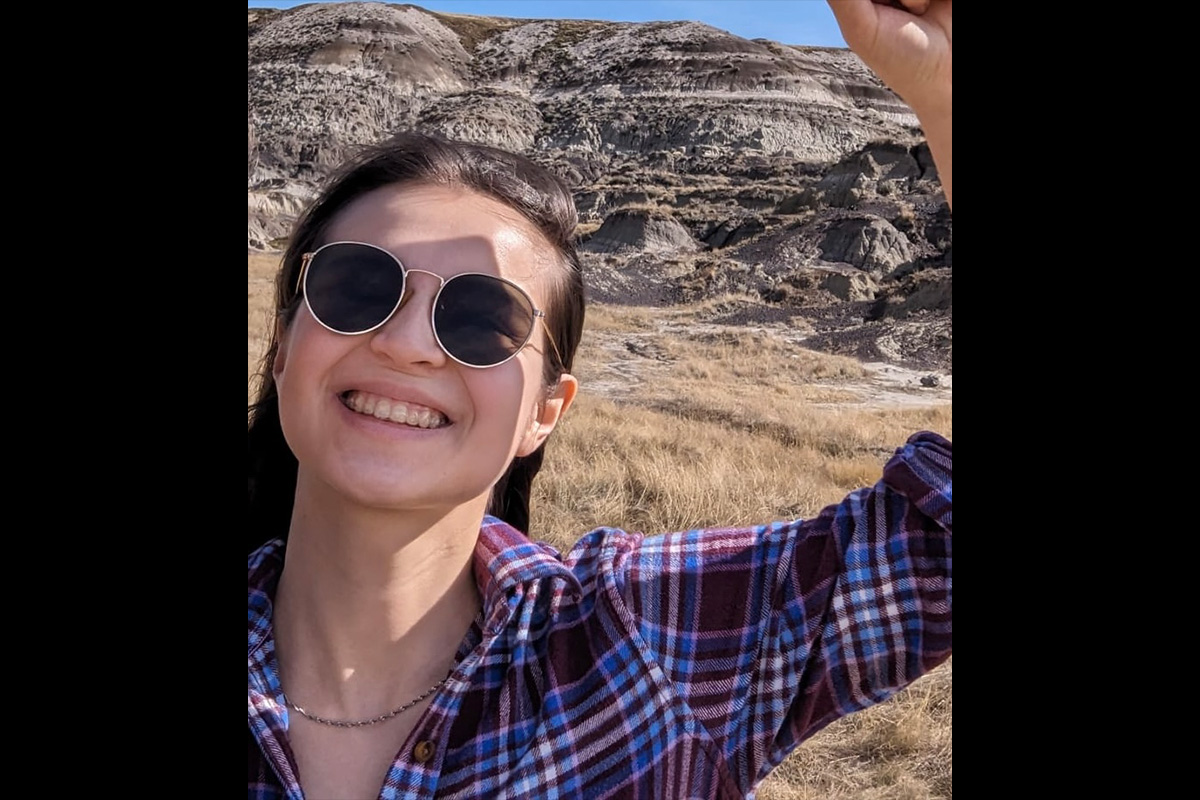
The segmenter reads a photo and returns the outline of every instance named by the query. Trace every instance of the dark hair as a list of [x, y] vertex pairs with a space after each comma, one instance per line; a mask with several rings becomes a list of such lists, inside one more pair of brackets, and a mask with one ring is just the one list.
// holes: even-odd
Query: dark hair
[[[569, 188], [549, 170], [520, 155], [489, 146], [452, 140], [408, 131], [364, 150], [344, 165], [295, 225], [275, 281], [275, 321], [259, 372], [259, 391], [248, 409], [248, 448], [249, 552], [273, 538], [287, 538], [295, 492], [298, 462], [285, 441], [280, 424], [277, 389], [272, 374], [280, 330], [290, 324], [302, 300], [295, 287], [302, 254], [317, 248], [335, 216], [353, 200], [376, 189], [395, 184], [426, 184], [464, 187], [501, 202], [522, 213], [553, 247], [562, 265], [562, 278], [551, 281], [545, 319], [563, 360], [559, 361], [550, 347], [546, 353], [545, 384], [554, 385], [562, 373], [570, 371], [582, 331], [585, 305], [582, 271], [574, 240], [578, 216]], [[488, 512], [527, 532], [531, 485], [543, 462], [544, 443], [529, 456], [515, 458], [492, 491]]]

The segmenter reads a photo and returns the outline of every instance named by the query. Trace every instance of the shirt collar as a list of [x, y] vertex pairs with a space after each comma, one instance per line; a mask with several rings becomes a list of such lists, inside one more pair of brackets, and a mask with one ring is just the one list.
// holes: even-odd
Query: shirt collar
[[485, 515], [474, 550], [474, 572], [479, 591], [485, 602], [485, 610], [504, 600], [522, 587], [549, 578], [557, 578], [563, 581], [565, 591], [577, 597], [582, 595], [582, 588], [577, 578], [562, 561], [558, 552], [548, 544], [532, 542], [521, 532], [507, 523], [491, 515]]
[[282, 539], [274, 539], [266, 543], [249, 555], [249, 609], [248, 613], [249, 633], [248, 651], [251, 656], [269, 638], [272, 613], [272, 601], [283, 565], [283, 555], [285, 543]]

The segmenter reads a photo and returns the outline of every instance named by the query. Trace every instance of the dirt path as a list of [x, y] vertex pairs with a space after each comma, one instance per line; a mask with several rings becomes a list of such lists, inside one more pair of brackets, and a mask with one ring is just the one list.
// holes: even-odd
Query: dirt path
[[[859, 394], [862, 398], [859, 403], [823, 404], [827, 406], [846, 405], [862, 408], [880, 408], [917, 407], [947, 404], [952, 403], [952, 376], [913, 370], [881, 362], [862, 363], [872, 373], [871, 380], [846, 384], [839, 384], [839, 388]], [[938, 386], [927, 386], [922, 384], [922, 380], [935, 376]]]

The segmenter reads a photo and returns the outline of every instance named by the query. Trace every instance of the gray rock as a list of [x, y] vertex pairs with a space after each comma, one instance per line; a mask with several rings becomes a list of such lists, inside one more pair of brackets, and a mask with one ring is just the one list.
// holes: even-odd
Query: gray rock
[[819, 246], [822, 256], [826, 261], [847, 263], [878, 278], [887, 277], [900, 268], [911, 265], [914, 254], [908, 239], [886, 220], [875, 217], [852, 218], [836, 222], [830, 226]]
[[687, 252], [699, 249], [700, 245], [692, 237], [686, 228], [666, 214], [644, 209], [627, 209], [618, 211], [609, 216], [598, 230], [580, 247], [584, 251], [598, 253], [626, 253], [633, 251], [654, 253], [661, 252]]

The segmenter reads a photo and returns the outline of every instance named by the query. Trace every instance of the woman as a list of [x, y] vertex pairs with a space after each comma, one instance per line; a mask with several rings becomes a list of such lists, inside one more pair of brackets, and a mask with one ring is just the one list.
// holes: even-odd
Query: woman
[[[546, 441], [570, 407], [578, 386], [570, 371], [584, 321], [581, 270], [571, 239], [577, 219], [568, 189], [522, 157], [483, 147], [405, 134], [352, 161], [297, 224], [277, 279], [277, 323], [249, 426], [249, 796], [365, 799], [371, 797], [743, 797], [800, 742], [830, 721], [886, 698], [950, 655], [951, 443], [932, 433], [915, 434], [889, 463], [880, 482], [805, 522], [647, 537], [607, 528], [591, 532], [565, 555], [527, 540], [528, 496]], [[858, 0], [831, 3], [847, 41], [919, 114], [950, 198], [950, 1], [905, 0], [909, 11]]]

